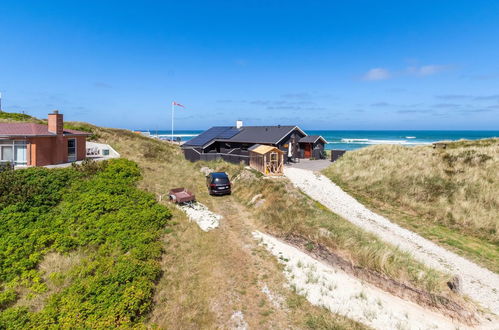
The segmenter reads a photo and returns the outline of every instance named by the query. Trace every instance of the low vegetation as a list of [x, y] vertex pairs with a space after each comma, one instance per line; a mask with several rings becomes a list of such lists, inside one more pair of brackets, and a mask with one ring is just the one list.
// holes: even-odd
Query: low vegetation
[[[129, 326], [140, 323], [151, 309], [155, 283], [161, 274], [159, 261], [162, 251], [160, 237], [170, 230], [167, 225], [170, 214], [169, 210], [156, 202], [153, 196], [134, 187], [141, 176], [138, 166], [131, 161], [120, 159], [97, 164], [90, 163], [65, 169], [54, 169], [34, 168], [0, 173], [0, 328], [24, 328], [56, 326], [66, 328], [95, 328]], [[73, 267], [47, 275], [39, 267], [47, 255], [69, 258], [77, 251], [80, 257]], [[62, 288], [37, 306], [30, 302], [38, 302], [37, 296], [49, 290], [48, 282], [59, 284]]]
[[409, 148], [401, 146], [374, 146], [346, 153], [340, 160], [324, 171], [327, 176], [370, 207], [402, 225], [479, 262], [493, 271], [499, 273], [499, 139], [486, 139], [477, 141], [460, 141], [448, 144], [446, 149], [434, 149], [430, 146]]
[[13, 121], [25, 121], [38, 123], [42, 122], [42, 121], [23, 113], [12, 113], [8, 112], [0, 111], [0, 122]]
[[[314, 245], [320, 243], [347, 260], [351, 261], [356, 265], [375, 271], [400, 281], [433, 293], [447, 292], [446, 284], [447, 276], [428, 268], [416, 261], [407, 253], [402, 252], [396, 248], [385, 243], [371, 234], [364, 231], [330, 211], [325, 207], [299, 192], [286, 180], [277, 180], [259, 179], [257, 175], [242, 175], [235, 188], [235, 195], [249, 207], [256, 207], [256, 213], [261, 221], [269, 231], [284, 238], [299, 235], [310, 241], [305, 247], [313, 249]], [[262, 196], [255, 200], [253, 196]]]

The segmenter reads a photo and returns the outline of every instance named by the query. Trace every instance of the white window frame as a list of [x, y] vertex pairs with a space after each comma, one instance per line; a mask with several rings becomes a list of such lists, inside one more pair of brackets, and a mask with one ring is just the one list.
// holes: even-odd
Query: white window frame
[[[9, 162], [14, 164], [15, 165], [27, 165], [28, 163], [28, 143], [24, 140], [0, 140], [0, 162]], [[24, 147], [25, 149], [25, 161], [21, 162], [16, 159], [17, 158], [17, 154], [16, 152], [18, 147]], [[10, 147], [12, 151], [12, 158], [9, 160], [3, 160], [3, 148], [6, 147]], [[4, 143], [7, 142], [9, 143]]]

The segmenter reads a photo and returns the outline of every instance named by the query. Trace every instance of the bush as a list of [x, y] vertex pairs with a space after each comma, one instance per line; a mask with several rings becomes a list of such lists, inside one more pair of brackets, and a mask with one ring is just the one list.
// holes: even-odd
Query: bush
[[9, 162], [4, 162], [0, 163], [0, 173], [3, 172], [8, 171], [12, 171], [14, 168], [14, 164], [13, 164]]
[[[0, 311], [0, 328], [51, 326], [95, 328], [134, 325], [141, 321], [151, 307], [154, 285], [160, 274], [158, 259], [162, 252], [160, 238], [171, 215], [168, 209], [158, 204], [153, 196], [136, 188], [135, 184], [140, 177], [140, 170], [135, 163], [123, 158], [97, 164], [89, 163], [66, 169], [53, 169], [33, 168], [0, 174]], [[10, 306], [17, 298], [17, 291], [21, 292], [28, 288], [32, 295], [46, 290], [42, 275], [36, 268], [46, 253], [54, 250], [64, 254], [76, 249], [85, 249], [88, 253], [78, 265], [66, 271], [64, 275], [70, 283], [65, 289], [49, 297], [44, 307], [38, 312]], [[9, 287], [15, 289], [1, 291], [1, 287]]]

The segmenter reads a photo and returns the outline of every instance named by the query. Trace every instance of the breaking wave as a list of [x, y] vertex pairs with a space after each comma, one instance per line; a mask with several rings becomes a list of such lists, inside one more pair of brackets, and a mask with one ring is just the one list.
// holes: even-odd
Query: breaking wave
[[371, 145], [384, 144], [407, 145], [423, 145], [430, 144], [430, 142], [419, 142], [403, 140], [385, 140], [375, 139], [355, 138], [343, 138], [339, 141], [329, 142], [327, 143], [334, 144], [358, 144]]

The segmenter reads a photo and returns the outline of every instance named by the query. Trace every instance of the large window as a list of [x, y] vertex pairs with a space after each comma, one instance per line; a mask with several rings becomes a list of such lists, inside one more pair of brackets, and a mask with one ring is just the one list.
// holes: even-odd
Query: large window
[[72, 162], [76, 161], [76, 139], [68, 139], [68, 162]]
[[0, 140], [0, 162], [8, 162], [13, 163], [16, 165], [27, 165], [27, 149], [25, 141]]
[[12, 145], [6, 146], [8, 145], [2, 145], [1, 148], [1, 160], [4, 162], [10, 162], [14, 161], [13, 154], [13, 147]]

